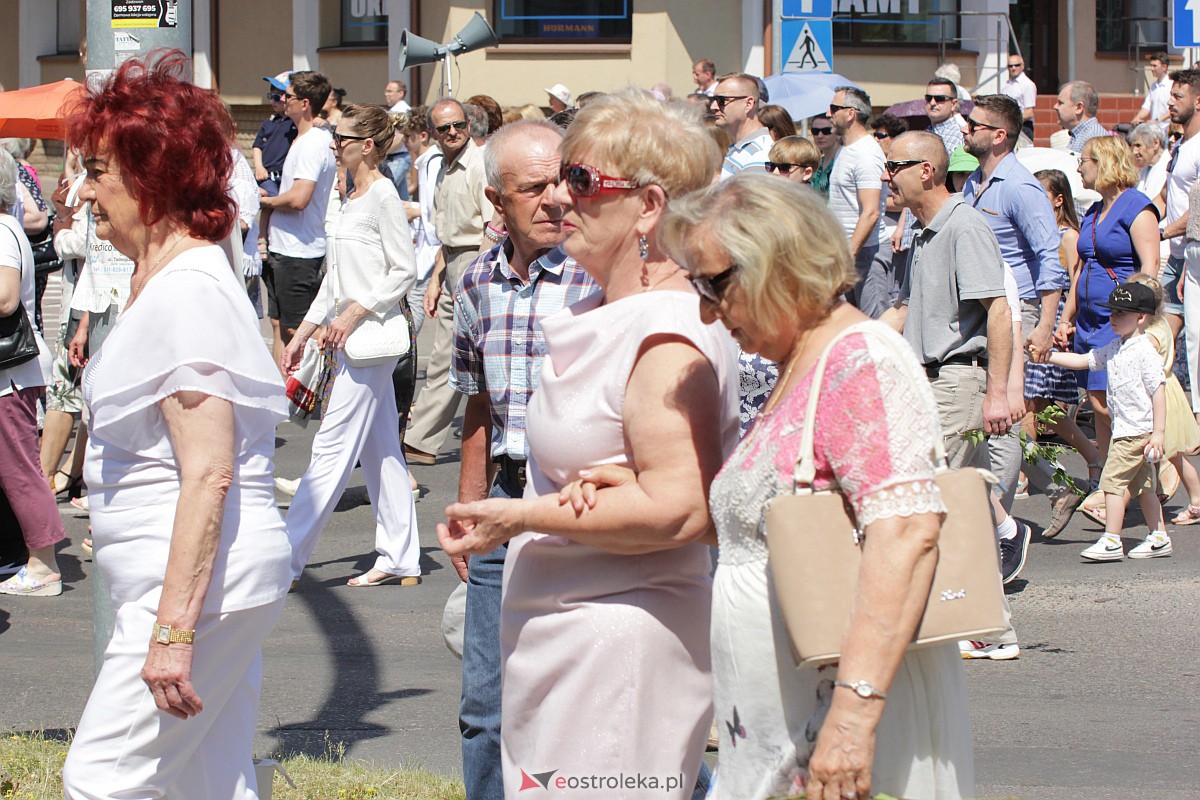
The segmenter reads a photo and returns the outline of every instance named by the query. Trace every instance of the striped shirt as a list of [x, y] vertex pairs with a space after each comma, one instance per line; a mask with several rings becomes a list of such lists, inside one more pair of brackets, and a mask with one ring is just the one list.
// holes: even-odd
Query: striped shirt
[[468, 396], [488, 392], [491, 421], [491, 455], [526, 460], [525, 423], [527, 404], [538, 382], [546, 348], [540, 320], [584, 298], [598, 289], [591, 277], [558, 247], [531, 263], [527, 283], [510, 268], [504, 242], [478, 256], [465, 271], [455, 297], [453, 359], [449, 381], [452, 389]]
[[757, 166], [761, 169], [768, 159], [770, 150], [774, 142], [768, 130], [764, 127], [748, 135], [738, 142], [730, 146], [722, 165], [722, 179], [732, 176], [748, 168]]

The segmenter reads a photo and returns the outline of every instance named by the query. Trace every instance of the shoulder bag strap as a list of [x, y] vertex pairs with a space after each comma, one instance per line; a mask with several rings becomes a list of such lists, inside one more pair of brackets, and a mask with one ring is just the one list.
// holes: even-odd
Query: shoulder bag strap
[[14, 231], [6, 226], [2, 226], [12, 235], [13, 235], [18, 247], [17, 253], [18, 255], [18, 268], [20, 277], [23, 278], [23, 253], [20, 244], [19, 238]]
[[[905, 358], [911, 358], [911, 353], [903, 353], [892, 337], [885, 337], [872, 334], [871, 325], [863, 322], [847, 327], [831, 340], [822, 353], [815, 367], [804, 419], [799, 457], [794, 470], [794, 493], [799, 494], [811, 494], [815, 473], [815, 421], [821, 386], [830, 353], [836, 344], [849, 335], [860, 333], [883, 344], [894, 353], [903, 365]], [[944, 468], [946, 457], [943, 439], [937, 435], [933, 445], [934, 462], [940, 469]]]

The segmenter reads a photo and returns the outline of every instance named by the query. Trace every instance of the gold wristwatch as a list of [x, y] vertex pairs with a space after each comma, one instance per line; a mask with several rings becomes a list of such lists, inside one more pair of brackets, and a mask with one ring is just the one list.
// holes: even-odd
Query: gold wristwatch
[[166, 645], [173, 643], [192, 644], [194, 640], [195, 633], [194, 629], [190, 630], [173, 628], [169, 625], [162, 625], [156, 622], [153, 624], [153, 634], [154, 640], [158, 643]]

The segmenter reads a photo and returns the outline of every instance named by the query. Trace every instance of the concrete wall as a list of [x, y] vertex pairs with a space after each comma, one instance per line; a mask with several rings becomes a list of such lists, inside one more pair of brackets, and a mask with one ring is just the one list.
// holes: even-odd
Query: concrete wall
[[223, 97], [232, 104], [258, 104], [264, 101], [267, 84], [261, 79], [292, 68], [291, 43], [291, 0], [212, 0], [217, 18], [217, 85]]

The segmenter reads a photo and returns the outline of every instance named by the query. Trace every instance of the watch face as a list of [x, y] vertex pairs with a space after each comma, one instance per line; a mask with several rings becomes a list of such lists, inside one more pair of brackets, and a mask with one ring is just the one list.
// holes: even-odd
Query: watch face
[[158, 643], [168, 644], [170, 640], [170, 628], [168, 627], [160, 626], [156, 628], [156, 639]]
[[871, 696], [872, 692], [871, 688], [864, 684], [858, 684], [855, 688], [855, 692], [861, 697], [865, 698], [869, 698]]

